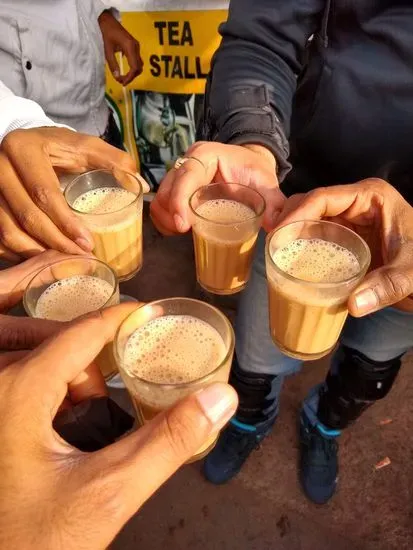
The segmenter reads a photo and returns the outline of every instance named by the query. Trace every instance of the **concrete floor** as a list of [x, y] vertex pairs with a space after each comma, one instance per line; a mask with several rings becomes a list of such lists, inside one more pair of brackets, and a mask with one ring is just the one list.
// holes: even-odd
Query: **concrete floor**
[[[406, 359], [404, 367], [389, 397], [371, 408], [355, 426], [347, 430], [341, 439], [339, 492], [328, 506], [320, 507], [309, 503], [301, 493], [297, 480], [297, 436], [296, 423], [300, 402], [310, 387], [322, 379], [326, 370], [326, 362], [305, 365], [302, 373], [289, 379], [282, 397], [280, 418], [273, 432], [252, 455], [241, 473], [227, 485], [218, 487], [208, 484], [202, 477], [199, 464], [184, 466], [128, 523], [111, 546], [112, 550], [199, 550], [401, 550], [413, 548], [413, 462], [411, 430], [413, 407], [413, 355]], [[191, 237], [161, 238], [152, 228], [148, 219], [145, 224], [145, 267], [135, 279], [125, 284], [123, 290], [145, 301], [168, 296], [202, 296], [195, 285]], [[387, 455], [392, 463], [378, 472], [373, 466]], [[234, 300], [228, 300], [221, 305], [231, 317], [234, 312]], [[116, 398], [127, 404], [127, 397], [119, 391]], [[391, 417], [392, 423], [383, 426], [379, 422]]]

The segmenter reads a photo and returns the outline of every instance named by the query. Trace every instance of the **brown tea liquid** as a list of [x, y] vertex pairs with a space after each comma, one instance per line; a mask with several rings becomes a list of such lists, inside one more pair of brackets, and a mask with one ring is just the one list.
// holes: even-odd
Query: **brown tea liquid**
[[[92, 234], [95, 246], [93, 251], [96, 257], [110, 266], [119, 278], [125, 279], [137, 272], [142, 264], [142, 222], [139, 209], [131, 205], [136, 200], [136, 195], [124, 189], [112, 187], [104, 187], [88, 191], [80, 195], [73, 203], [73, 208], [81, 213], [97, 215], [88, 219], [87, 225]], [[131, 208], [125, 208], [130, 204]]]
[[[119, 303], [119, 292], [113, 293], [113, 287], [106, 281], [97, 277], [84, 275], [77, 275], [57, 281], [49, 286], [40, 296], [37, 303], [35, 317], [45, 319], [63, 322], [70, 321], [88, 313], [99, 310], [104, 306], [114, 305]], [[98, 356], [97, 361], [102, 374], [106, 378], [118, 371], [117, 369], [109, 343]]]
[[[253, 221], [256, 216], [255, 212], [249, 207], [239, 202], [225, 199], [207, 200], [197, 208], [196, 213], [206, 219], [198, 219], [193, 228], [193, 234], [197, 276], [199, 282], [206, 290], [219, 294], [230, 294], [240, 291], [245, 285], [249, 278], [258, 229]], [[244, 223], [251, 219], [251, 223]]]
[[[209, 374], [217, 368], [225, 358], [226, 348], [223, 340], [215, 328], [200, 319], [187, 315], [167, 315], [152, 320], [132, 334], [127, 342], [123, 358], [125, 371], [133, 378], [125, 380], [139, 420], [142, 424], [155, 416], [161, 411], [168, 408], [178, 400], [199, 388], [184, 388], [180, 390], [178, 385], [191, 383]], [[227, 382], [230, 366], [230, 359], [227, 368], [219, 370], [216, 377], [207, 381], [209, 383], [220, 381]], [[216, 438], [216, 434], [197, 452], [197, 457], [212, 446]], [[150, 382], [155, 385], [148, 385], [144, 382]]]
[[296, 357], [304, 359], [321, 357], [334, 347], [348, 314], [347, 300], [342, 298], [339, 292], [334, 293], [334, 283], [339, 283], [351, 278], [360, 272], [360, 265], [355, 255], [349, 250], [334, 243], [318, 239], [297, 239], [274, 253], [272, 259], [279, 269], [296, 279], [295, 283], [303, 282], [324, 283], [333, 283], [330, 289], [308, 285], [290, 284], [288, 280], [281, 282], [281, 278], [276, 280], [269, 279], [270, 325], [272, 338], [282, 350]]

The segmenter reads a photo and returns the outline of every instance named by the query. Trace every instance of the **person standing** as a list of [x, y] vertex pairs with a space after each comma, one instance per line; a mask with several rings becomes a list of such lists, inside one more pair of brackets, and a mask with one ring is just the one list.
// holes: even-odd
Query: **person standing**
[[[373, 185], [381, 178], [390, 182], [411, 205], [413, 198], [411, 139], [413, 132], [413, 6], [405, 2], [302, 0], [235, 0], [230, 3], [228, 20], [221, 28], [222, 42], [214, 58], [206, 89], [205, 110], [198, 137], [213, 143], [199, 142], [189, 149], [185, 157], [166, 177], [151, 207], [152, 218], [160, 230], [167, 234], [186, 232], [191, 227], [187, 199], [195, 189], [212, 181], [237, 182], [252, 186], [262, 192], [268, 202], [263, 224], [265, 231], [275, 227], [287, 195], [306, 193], [319, 187], [350, 183], [369, 178], [364, 185]], [[412, 299], [399, 303], [411, 287], [411, 276], [401, 276], [391, 270], [385, 273], [385, 283], [379, 296], [375, 287], [355, 296], [352, 314], [345, 326], [326, 381], [311, 391], [300, 413], [300, 482], [305, 493], [314, 503], [326, 503], [335, 493], [338, 476], [338, 438], [342, 430], [356, 420], [364, 410], [389, 392], [401, 367], [401, 357], [413, 344], [413, 314]], [[237, 414], [205, 461], [204, 474], [213, 483], [225, 483], [238, 473], [255, 447], [271, 430], [278, 416], [280, 394], [285, 377], [301, 368], [301, 363], [282, 354], [272, 342], [268, 325], [268, 308], [264, 261], [264, 234], [260, 238], [250, 281], [241, 299], [236, 328], [236, 353], [231, 380], [239, 395], [240, 403]], [[369, 218], [383, 224], [389, 237], [389, 255], [393, 258], [405, 236], [400, 235], [397, 211], [391, 226], [388, 218], [379, 214], [380, 196], [378, 192]], [[384, 252], [373, 232], [371, 246], [380, 264]], [[379, 301], [383, 305], [397, 304], [376, 312]], [[355, 206], [361, 206], [355, 195]]]
[[[105, 56], [116, 79], [125, 86], [142, 72], [139, 44], [122, 26], [101, 0], [61, 0], [50, 2], [23, 0], [3, 0], [0, 5], [0, 79], [15, 95], [32, 100], [41, 105], [47, 116], [56, 122], [69, 126], [80, 132], [103, 138], [112, 145], [123, 148], [121, 136], [105, 100]], [[115, 55], [120, 50], [127, 58], [130, 68], [126, 75], [120, 74]]]

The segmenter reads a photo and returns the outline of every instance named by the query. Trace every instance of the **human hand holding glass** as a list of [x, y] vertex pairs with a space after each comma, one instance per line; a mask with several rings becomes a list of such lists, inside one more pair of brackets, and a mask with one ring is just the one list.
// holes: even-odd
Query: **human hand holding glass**
[[225, 384], [213, 384], [161, 414], [138, 431], [99, 451], [88, 453], [80, 452], [62, 440], [53, 429], [52, 421], [68, 393], [73, 404], [96, 396], [96, 387], [93, 383], [93, 361], [105, 344], [111, 339], [122, 320], [137, 307], [132, 304], [124, 304], [78, 321], [32, 352], [22, 351], [0, 355], [0, 412], [2, 420], [0, 427], [0, 547], [33, 550], [44, 549], [106, 548], [123, 525], [162, 484], [215, 433], [223, 426], [235, 411], [237, 400], [235, 392]]

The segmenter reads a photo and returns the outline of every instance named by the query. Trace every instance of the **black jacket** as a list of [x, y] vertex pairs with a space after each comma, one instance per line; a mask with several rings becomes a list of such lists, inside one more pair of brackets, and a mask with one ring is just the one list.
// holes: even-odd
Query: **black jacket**
[[371, 176], [381, 177], [391, 182], [413, 203], [413, 1], [404, 0], [231, 0], [228, 21], [221, 26], [222, 42], [214, 58], [207, 85], [204, 115], [199, 137], [235, 144], [260, 143], [270, 148], [278, 159], [280, 180], [284, 179], [292, 163], [294, 168], [284, 182], [283, 189], [289, 194], [323, 185], [352, 182]]

